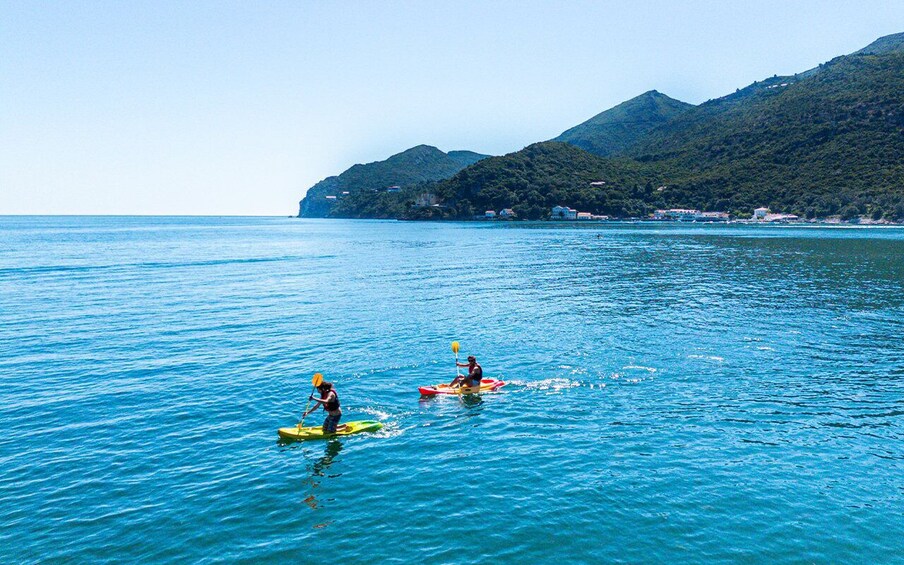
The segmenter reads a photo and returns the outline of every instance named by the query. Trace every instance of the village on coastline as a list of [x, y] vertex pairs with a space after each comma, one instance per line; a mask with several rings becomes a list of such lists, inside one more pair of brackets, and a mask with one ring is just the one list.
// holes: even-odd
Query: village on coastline
[[[682, 208], [658, 209], [645, 217], [614, 217], [583, 212], [565, 205], [552, 206], [547, 221], [576, 222], [622, 221], [712, 223], [777, 224], [799, 223], [881, 225], [896, 223], [884, 219], [878, 220], [865, 216], [843, 219], [839, 215], [820, 219], [811, 218], [807, 219], [794, 214], [773, 212], [767, 207], [754, 208], [750, 216], [743, 217], [735, 216], [723, 211], [706, 211]], [[483, 214], [474, 215], [472, 219], [478, 221], [509, 221], [522, 220], [512, 208], [503, 208], [498, 211], [494, 209], [485, 210]], [[447, 208], [434, 193], [422, 193], [417, 196], [412, 204], [413, 209], [434, 208]], [[372, 193], [401, 193], [401, 186], [394, 185], [379, 189], [371, 189]], [[326, 195], [326, 200], [332, 204], [350, 195], [350, 191], [343, 191], [335, 195]], [[589, 183], [593, 186], [605, 185], [604, 180]], [[659, 187], [660, 192], [666, 187]]]
[[[598, 215], [587, 212], [581, 212], [567, 206], [555, 206], [551, 208], [549, 221], [598, 221], [621, 220], [691, 222], [728, 222], [732, 221], [751, 222], [795, 222], [801, 220], [797, 215], [791, 214], [771, 213], [768, 208], [757, 208], [750, 219], [733, 220], [729, 213], [717, 211], [707, 212], [694, 209], [687, 209], [677, 208], [657, 210], [645, 218], [612, 218], [606, 215]], [[475, 216], [474, 220], [512, 220], [517, 219], [517, 215], [511, 208], [506, 208], [497, 212], [493, 210], [486, 210], [484, 214]]]
[[[589, 212], [581, 212], [567, 206], [553, 206], [550, 212], [549, 221], [579, 222], [592, 221], [638, 221], [661, 222], [718, 223], [761, 223], [765, 224], [788, 223], [813, 223], [836, 224], [844, 223], [870, 225], [888, 224], [888, 221], [878, 221], [863, 217], [844, 221], [837, 217], [821, 219], [803, 219], [794, 214], [774, 213], [765, 207], [755, 208], [750, 218], [734, 218], [728, 212], [714, 211], [707, 212], [694, 209], [673, 208], [656, 210], [647, 217], [637, 218], [615, 218], [605, 215], [596, 215]], [[477, 215], [473, 219], [486, 221], [499, 220], [517, 220], [517, 215], [510, 207], [498, 211], [486, 210], [483, 216]]]

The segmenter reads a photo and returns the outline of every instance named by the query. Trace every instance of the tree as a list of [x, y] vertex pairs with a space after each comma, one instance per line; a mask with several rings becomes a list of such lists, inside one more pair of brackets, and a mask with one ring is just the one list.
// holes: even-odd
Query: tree
[[848, 204], [841, 209], [840, 213], [840, 217], [842, 221], [848, 221], [853, 219], [859, 217], [860, 213], [857, 207], [852, 204]]

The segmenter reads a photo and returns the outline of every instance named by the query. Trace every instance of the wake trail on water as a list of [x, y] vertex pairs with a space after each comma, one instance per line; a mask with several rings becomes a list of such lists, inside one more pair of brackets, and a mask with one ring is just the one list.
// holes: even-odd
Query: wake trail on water
[[404, 434], [404, 429], [401, 425], [401, 418], [397, 415], [380, 409], [368, 407], [355, 408], [355, 414], [360, 413], [367, 414], [383, 424], [382, 428], [373, 435], [380, 437], [396, 437]]
[[515, 379], [507, 380], [508, 384], [514, 387], [520, 387], [527, 390], [560, 392], [570, 389], [578, 388], [601, 389], [607, 387], [607, 381], [612, 381], [626, 383], [639, 383], [654, 378], [659, 369], [652, 367], [634, 364], [625, 366], [614, 372], [594, 372], [584, 368], [566, 367], [572, 370], [572, 373], [590, 376], [594, 373], [596, 378], [577, 379], [564, 377], [554, 377], [537, 380], [529, 380]]
[[578, 388], [588, 385], [582, 381], [565, 378], [549, 378], [540, 380], [530, 381], [515, 379], [507, 381], [508, 386], [521, 387], [528, 390], [553, 391], [560, 391], [573, 388]]

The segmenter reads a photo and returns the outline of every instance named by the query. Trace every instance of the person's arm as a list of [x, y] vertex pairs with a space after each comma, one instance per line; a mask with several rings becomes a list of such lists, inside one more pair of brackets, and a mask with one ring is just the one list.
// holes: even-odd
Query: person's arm
[[319, 398], [315, 398], [312, 394], [308, 399], [317, 402], [313, 407], [304, 414], [305, 418], [308, 414], [309, 415], [321, 407], [322, 404], [324, 407], [327, 401]]
[[462, 363], [456, 362], [456, 366], [459, 367], [467, 367], [470, 365], [467, 363]]

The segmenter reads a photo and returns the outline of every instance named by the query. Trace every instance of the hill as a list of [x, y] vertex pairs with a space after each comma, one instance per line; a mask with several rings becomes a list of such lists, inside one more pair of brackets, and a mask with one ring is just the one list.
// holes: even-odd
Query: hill
[[[726, 211], [743, 218], [759, 206], [816, 219], [839, 214], [844, 219], [862, 216], [904, 221], [904, 33], [885, 37], [850, 55], [841, 56], [808, 71], [789, 76], [774, 76], [694, 107], [652, 91], [613, 108], [561, 134], [572, 141], [536, 143], [517, 152], [476, 162], [443, 181], [417, 184], [400, 193], [371, 196], [363, 192], [341, 204], [341, 214], [353, 217], [468, 218], [487, 209], [513, 208], [521, 218], [544, 218], [552, 205], [565, 205], [594, 213], [621, 216], [642, 216], [657, 208], [676, 207]], [[415, 205], [418, 194], [428, 194], [436, 206]], [[583, 150], [579, 143], [605, 156]]]
[[898, 208], [904, 200], [904, 51], [899, 48], [839, 57], [802, 76], [775, 77], [691, 109], [651, 132], [623, 153], [660, 171], [668, 180], [671, 199], [685, 206], [712, 207], [742, 211], [764, 205], [773, 209], [813, 217], [868, 214], [875, 217], [904, 215]]
[[728, 211], [743, 217], [759, 206], [812, 218], [840, 215], [848, 219], [859, 215], [904, 220], [904, 33], [879, 39], [861, 52], [837, 58], [801, 75], [772, 77], [715, 100], [679, 112], [636, 138], [633, 143], [611, 153], [607, 169], [594, 161], [594, 174], [612, 176], [614, 183], [581, 190], [581, 195], [561, 192], [563, 179], [571, 179], [571, 191], [587, 180], [578, 158], [535, 160], [535, 146], [467, 168], [442, 185], [446, 194], [466, 201], [474, 209], [501, 207], [503, 199], [523, 207], [548, 206], [552, 201], [591, 212], [620, 215], [638, 215], [637, 211], [668, 207], [681, 207]]
[[449, 216], [467, 218], [490, 209], [512, 208], [521, 219], [539, 219], [548, 217], [551, 206], [567, 205], [598, 213], [619, 216], [634, 216], [644, 214], [647, 208], [644, 203], [654, 191], [653, 184], [658, 178], [656, 171], [641, 163], [628, 159], [609, 159], [596, 156], [569, 144], [558, 142], [541, 142], [509, 155], [486, 159], [461, 171], [448, 180], [437, 184], [435, 191], [449, 206]]
[[883, 54], [887, 53], [904, 51], [904, 33], [898, 33], [879, 38], [875, 41], [866, 47], [853, 53], [853, 55], [878, 54]]
[[[389, 186], [397, 186], [406, 189], [427, 181], [436, 181], [448, 178], [467, 166], [488, 156], [468, 151], [451, 151], [447, 153], [429, 145], [419, 145], [381, 161], [365, 164], [357, 164], [337, 176], [329, 177], [319, 182], [309, 189], [299, 205], [299, 217], [324, 217], [332, 215], [343, 208], [340, 204], [343, 198], [363, 192], [380, 194], [385, 192]], [[335, 196], [335, 200], [326, 197]]]
[[671, 120], [693, 106], [652, 90], [613, 107], [574, 127], [569, 129], [553, 140], [568, 143], [600, 156], [607, 156], [625, 150], [651, 130]]

